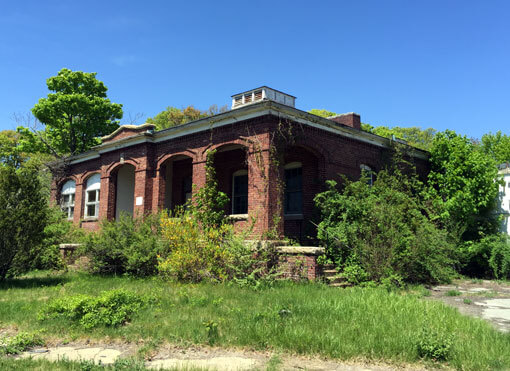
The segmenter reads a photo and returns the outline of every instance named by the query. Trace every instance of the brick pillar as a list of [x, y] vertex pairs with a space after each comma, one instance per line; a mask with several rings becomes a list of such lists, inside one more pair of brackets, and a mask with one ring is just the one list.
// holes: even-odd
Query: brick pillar
[[193, 162], [192, 166], [192, 174], [193, 190], [193, 194], [195, 194], [197, 190], [203, 187], [204, 187], [206, 179], [205, 161], [206, 160], [202, 161]]
[[53, 205], [57, 205], [57, 201], [59, 190], [56, 182], [54, 178], [51, 183], [50, 194], [50, 204]]
[[75, 203], [74, 210], [73, 223], [77, 225], [79, 225], [80, 221], [84, 214], [84, 190], [83, 183], [76, 183], [75, 186], [76, 187], [75, 192]]
[[135, 171], [135, 177], [134, 200], [134, 209], [133, 207], [134, 216], [139, 216], [151, 211], [152, 209], [152, 193], [153, 189], [152, 184], [152, 175], [153, 171], [150, 169], [139, 169]]
[[275, 161], [271, 160], [271, 152], [267, 149], [260, 151], [248, 153], [248, 210], [250, 217], [254, 217], [256, 220], [254, 228], [254, 234], [260, 235], [272, 229], [275, 221], [279, 221], [276, 227], [276, 235], [283, 236], [283, 203], [281, 202], [280, 189], [278, 185], [278, 181], [280, 177], [280, 172]]
[[101, 188], [99, 212], [99, 219], [107, 218], [109, 220], [114, 220], [115, 218], [116, 189], [116, 176], [112, 175], [108, 176], [103, 170], [101, 174]]
[[152, 201], [152, 209], [153, 213], [156, 213], [163, 209], [165, 205], [165, 192], [166, 184], [165, 171], [165, 167], [161, 166], [158, 170], [154, 172], [155, 176], [152, 179], [153, 188]]

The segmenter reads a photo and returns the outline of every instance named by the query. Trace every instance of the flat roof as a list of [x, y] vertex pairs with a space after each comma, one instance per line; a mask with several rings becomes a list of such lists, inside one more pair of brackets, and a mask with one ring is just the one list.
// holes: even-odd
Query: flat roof
[[283, 94], [294, 98], [296, 99], [298, 98], [292, 95], [281, 91], [267, 86], [262, 86], [256, 88], [247, 90], [243, 92], [232, 95], [230, 96], [233, 97], [239, 95], [256, 90], [266, 88]]

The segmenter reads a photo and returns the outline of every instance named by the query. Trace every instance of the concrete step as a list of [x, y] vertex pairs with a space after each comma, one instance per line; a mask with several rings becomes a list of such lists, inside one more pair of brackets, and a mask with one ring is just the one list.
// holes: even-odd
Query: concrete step
[[347, 280], [343, 277], [341, 276], [336, 275], [338, 276], [326, 277], [327, 282], [330, 284], [345, 283], [346, 281]]
[[338, 273], [339, 272], [335, 269], [329, 269], [327, 270], [323, 270], [323, 272], [325, 276], [332, 275], [337, 275]]

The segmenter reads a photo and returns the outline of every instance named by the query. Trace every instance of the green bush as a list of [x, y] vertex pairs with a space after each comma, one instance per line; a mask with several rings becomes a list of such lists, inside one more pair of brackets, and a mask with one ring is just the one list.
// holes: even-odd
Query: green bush
[[39, 312], [38, 319], [42, 321], [48, 319], [61, 318], [76, 322], [81, 326], [88, 329], [99, 326], [112, 327], [123, 325], [136, 313], [150, 301], [150, 297], [141, 297], [135, 294], [122, 289], [117, 290], [103, 291], [99, 297], [93, 297], [85, 295], [79, 295], [57, 299], [49, 303]]
[[444, 361], [448, 359], [451, 353], [451, 349], [453, 344], [453, 335], [447, 335], [425, 328], [422, 332], [418, 338], [417, 347], [418, 356], [421, 358], [427, 358], [436, 361]]
[[189, 282], [198, 282], [203, 280], [214, 281], [224, 281], [233, 279], [239, 282], [252, 282], [268, 275], [268, 268], [266, 252], [253, 250], [244, 244], [243, 234], [236, 234], [232, 225], [224, 223], [214, 227], [206, 227], [197, 220], [194, 213], [186, 211], [171, 215], [162, 215], [161, 220], [162, 248], [159, 256], [158, 267], [159, 274], [164, 278]]
[[0, 339], [0, 354], [19, 354], [28, 349], [35, 346], [40, 346], [44, 345], [44, 342], [37, 333], [20, 332], [16, 335], [11, 337], [5, 337]]
[[379, 281], [396, 273], [406, 282], [429, 283], [448, 281], [454, 272], [453, 268], [456, 262], [455, 246], [451, 237], [446, 230], [440, 228], [428, 217], [431, 213], [427, 205], [420, 196], [424, 186], [415, 178], [395, 168], [391, 171], [384, 170], [379, 173], [373, 186], [368, 185], [365, 178], [355, 182], [346, 180], [342, 191], [338, 191], [336, 182], [328, 180], [328, 190], [316, 196], [315, 201], [321, 212], [322, 218], [318, 230], [318, 237], [326, 246], [326, 254], [343, 270], [352, 275], [352, 265], [358, 265], [369, 276], [363, 279]]
[[136, 276], [148, 276], [157, 273], [157, 257], [160, 247], [159, 228], [159, 215], [148, 215], [141, 217], [132, 217], [126, 214], [121, 216], [119, 220], [115, 221], [104, 220], [101, 224], [100, 230], [96, 233], [91, 233], [87, 238], [84, 247], [84, 252], [90, 259], [90, 268], [93, 273], [106, 274], [126, 274]]
[[42, 193], [38, 173], [34, 170], [23, 168], [16, 170], [10, 167], [0, 166], [0, 281], [7, 276], [14, 276], [23, 273], [32, 268], [37, 257], [43, 250], [41, 243], [44, 237], [44, 230], [48, 223], [48, 216], [49, 212], [47, 202]]
[[492, 245], [491, 254], [489, 261], [489, 264], [492, 270], [494, 277], [498, 279], [510, 279], [510, 240], [508, 240], [508, 237], [499, 237], [499, 239]]

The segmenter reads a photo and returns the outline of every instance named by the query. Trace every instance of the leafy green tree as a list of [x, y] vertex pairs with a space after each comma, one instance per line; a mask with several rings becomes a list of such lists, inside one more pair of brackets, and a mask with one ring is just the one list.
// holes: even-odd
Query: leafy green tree
[[25, 127], [19, 127], [18, 131], [23, 135], [23, 148], [29, 152], [43, 152], [52, 153], [59, 156], [84, 152], [91, 147], [100, 143], [100, 137], [109, 134], [119, 126], [118, 120], [123, 117], [122, 105], [111, 102], [107, 97], [107, 89], [103, 82], [97, 80], [96, 73], [88, 73], [80, 71], [74, 71], [64, 68], [56, 76], [50, 77], [47, 81], [48, 90], [53, 91], [45, 98], [41, 98], [31, 111], [34, 115], [46, 128], [41, 132], [34, 132]]
[[436, 134], [430, 151], [431, 155], [430, 159], [431, 169], [428, 179], [430, 187], [429, 194], [431, 199], [440, 204], [440, 218], [451, 226], [455, 225], [465, 230], [464, 238], [476, 238], [478, 232], [484, 228], [492, 229], [490, 214], [498, 194], [498, 184], [495, 180], [497, 176], [497, 169], [495, 160], [476, 149], [472, 141], [465, 136], [458, 135], [453, 131], [447, 130]]
[[1, 166], [0, 172], [0, 281], [7, 276], [14, 276], [22, 273], [30, 269], [41, 251], [41, 243], [44, 237], [44, 230], [47, 225], [49, 209], [46, 200], [42, 194], [37, 172], [31, 169], [23, 168], [16, 170], [10, 166]]
[[[366, 123], [361, 123], [361, 130], [372, 133], [383, 137], [390, 138], [395, 137], [406, 141], [410, 146], [427, 150], [431, 147], [436, 131], [435, 129], [430, 128], [423, 130], [419, 127], [409, 127], [409, 128], [394, 126], [396, 127], [379, 126], [375, 127]], [[337, 115], [337, 113], [323, 109], [312, 109], [308, 112], [325, 118]]]
[[0, 132], [0, 165], [9, 166], [16, 168], [20, 167], [24, 157], [21, 152], [19, 146], [19, 133], [11, 130], [5, 130]]
[[481, 151], [487, 155], [491, 156], [498, 164], [508, 162], [510, 162], [510, 136], [503, 134], [500, 130], [495, 134], [489, 133], [482, 136], [480, 147]]
[[167, 128], [183, 124], [220, 113], [225, 112], [228, 108], [225, 106], [218, 109], [217, 105], [213, 105], [206, 111], [202, 111], [191, 105], [182, 109], [170, 106], [152, 118], [148, 118], [146, 122], [156, 125], [157, 130], [161, 130]]
[[308, 111], [310, 113], [325, 118], [334, 116], [338, 115], [337, 113], [323, 109], [310, 109], [312, 110]]

